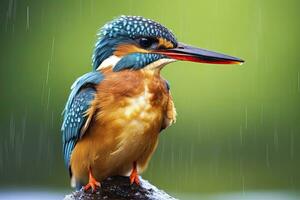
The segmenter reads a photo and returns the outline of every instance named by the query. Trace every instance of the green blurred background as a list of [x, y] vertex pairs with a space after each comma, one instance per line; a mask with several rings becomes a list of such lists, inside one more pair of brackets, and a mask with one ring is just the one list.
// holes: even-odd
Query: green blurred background
[[60, 127], [62, 120], [61, 113], [69, 93], [70, 86], [77, 77], [91, 70], [91, 57], [97, 31], [106, 22], [119, 15], [139, 15], [156, 20], [171, 29], [182, 42], [243, 58], [247, 62], [242, 66], [211, 65], [180, 62], [168, 65], [162, 72], [164, 77], [169, 80], [178, 114], [177, 123], [161, 134], [159, 146], [144, 177], [159, 187], [171, 193], [206, 194], [214, 194], [228, 192], [267, 191], [300, 191], [300, 161], [299, 157], [300, 127], [300, 70], [299, 49], [300, 39], [299, 12], [300, 2], [296, 0], [212, 0], [191, 1], [171, 0], [142, 1], [134, 0], [115, 1], [85, 0], [57, 0], [49, 1], [27, 0], [2, 0], [0, 6], [0, 86], [1, 90], [0, 137], [0, 187], [4, 189], [16, 187], [27, 188], [47, 188], [53, 190], [69, 190], [69, 177], [62, 160]]

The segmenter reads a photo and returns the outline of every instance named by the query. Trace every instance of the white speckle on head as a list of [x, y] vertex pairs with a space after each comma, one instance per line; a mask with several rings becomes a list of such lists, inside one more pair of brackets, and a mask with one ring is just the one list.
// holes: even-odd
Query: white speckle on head
[[116, 55], [111, 55], [111, 56], [104, 60], [97, 69], [98, 70], [103, 69], [109, 67], [114, 67], [119, 61], [122, 57], [114, 56]]

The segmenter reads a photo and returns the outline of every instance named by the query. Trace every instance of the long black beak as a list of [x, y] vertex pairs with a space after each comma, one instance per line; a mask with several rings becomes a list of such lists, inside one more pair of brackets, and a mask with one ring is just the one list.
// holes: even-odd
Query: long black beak
[[178, 45], [176, 48], [168, 49], [164, 49], [156, 51], [156, 52], [164, 55], [170, 58], [172, 58], [178, 60], [189, 61], [202, 63], [219, 64], [240, 64], [244, 63], [244, 60], [234, 57], [211, 51], [190, 46], [182, 43], [178, 43]]

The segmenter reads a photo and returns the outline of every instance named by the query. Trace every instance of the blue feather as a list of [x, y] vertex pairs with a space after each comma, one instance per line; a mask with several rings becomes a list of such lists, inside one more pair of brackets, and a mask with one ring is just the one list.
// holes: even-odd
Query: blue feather
[[103, 26], [100, 31], [98, 35], [98, 40], [96, 43], [92, 59], [94, 72], [102, 62], [107, 58], [113, 54], [117, 47], [122, 43], [134, 43], [134, 40], [141, 37], [148, 37], [163, 38], [172, 43], [174, 47], [178, 45], [176, 38], [172, 32], [162, 25], [154, 21], [138, 16], [120, 16]]
[[93, 55], [93, 66], [94, 72], [102, 62], [107, 58], [113, 54], [117, 47], [123, 43], [128, 43], [126, 44], [133, 43], [134, 41], [128, 38], [123, 37], [113, 38], [103, 37], [96, 43]]
[[125, 56], [114, 66], [113, 71], [118, 72], [116, 71], [120, 71], [124, 69], [131, 69], [136, 70], [140, 69], [149, 64], [153, 62], [162, 58], [165, 58], [165, 56], [160, 54], [150, 53], [144, 54], [146, 53], [133, 53], [126, 56]]
[[69, 108], [72, 103], [75, 96], [81, 88], [82, 87], [87, 84], [98, 84], [103, 79], [103, 75], [99, 72], [98, 72], [94, 71], [96, 72], [91, 72], [87, 73], [80, 77], [76, 79], [76, 81], [72, 84], [71, 89], [71, 93], [69, 97], [63, 112], [65, 112], [67, 108]]
[[63, 122], [61, 129], [63, 136], [62, 141], [63, 139], [63, 151], [65, 163], [67, 167], [69, 167], [71, 154], [77, 142], [84, 133], [81, 133], [81, 130], [87, 119], [85, 113], [90, 106], [96, 92], [94, 85], [99, 84], [103, 79], [103, 75], [99, 72], [90, 72], [78, 78], [74, 83], [71, 88], [72, 90], [67, 102], [65, 108], [63, 112], [64, 117]]

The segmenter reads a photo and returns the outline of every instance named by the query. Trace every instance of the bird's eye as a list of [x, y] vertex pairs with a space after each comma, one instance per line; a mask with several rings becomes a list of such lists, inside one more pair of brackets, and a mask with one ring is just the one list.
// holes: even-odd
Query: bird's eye
[[145, 37], [141, 38], [138, 40], [139, 44], [142, 48], [150, 48], [154, 46], [156, 43], [157, 45], [157, 40], [154, 38], [148, 38]]

